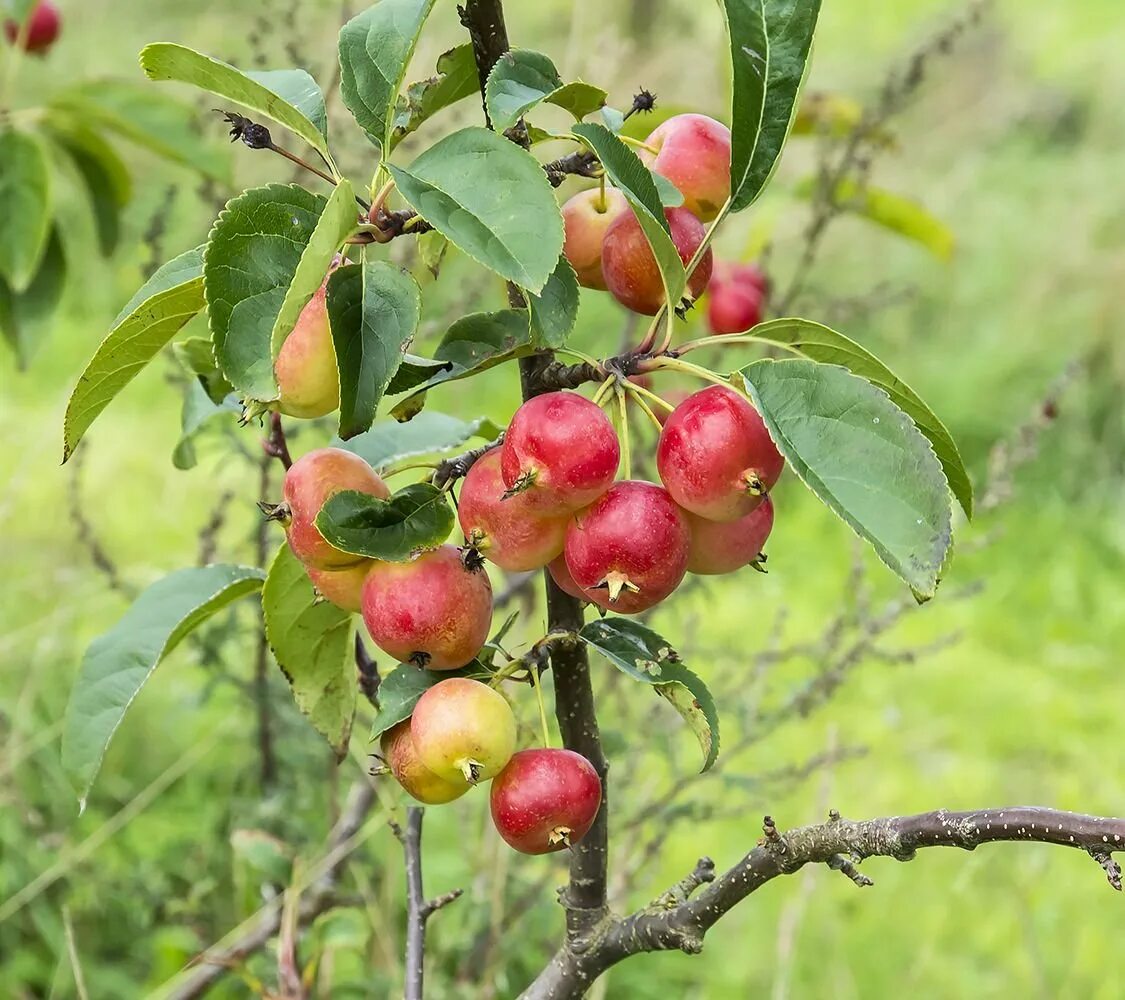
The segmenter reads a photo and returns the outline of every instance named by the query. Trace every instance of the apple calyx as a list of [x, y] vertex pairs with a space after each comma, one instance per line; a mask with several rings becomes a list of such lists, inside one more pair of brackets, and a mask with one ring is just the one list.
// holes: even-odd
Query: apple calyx
[[458, 766], [466, 781], [475, 786], [481, 779], [484, 769], [484, 765], [474, 759], [468, 758], [458, 762]]
[[292, 521], [292, 511], [288, 503], [284, 502], [275, 504], [264, 501], [258, 501], [256, 505], [264, 516], [267, 522], [271, 521], [280, 523], [283, 527], [287, 527]]
[[485, 562], [481, 549], [488, 545], [484, 535], [478, 531], [474, 530], [466, 545], [460, 548], [461, 562], [465, 569], [472, 574], [483, 570]]
[[408, 662], [420, 669], [425, 669], [432, 659], [431, 654], [423, 651], [416, 651], [410, 654]]
[[611, 571], [605, 578], [591, 589], [595, 590], [608, 589], [610, 602], [615, 603], [623, 591], [634, 593], [640, 593], [640, 587], [633, 583], [626, 574], [616, 571]]
[[769, 489], [763, 481], [759, 473], [756, 469], [750, 468], [742, 472], [739, 479], [748, 495], [764, 497], [768, 495]]
[[526, 491], [535, 485], [537, 478], [537, 471], [533, 469], [528, 469], [520, 474], [509, 488], [502, 494], [501, 499], [506, 500]]
[[561, 843], [568, 848], [572, 847], [570, 839], [572, 832], [572, 828], [564, 826], [559, 826], [554, 828], [549, 832], [547, 837], [549, 845], [554, 846]]

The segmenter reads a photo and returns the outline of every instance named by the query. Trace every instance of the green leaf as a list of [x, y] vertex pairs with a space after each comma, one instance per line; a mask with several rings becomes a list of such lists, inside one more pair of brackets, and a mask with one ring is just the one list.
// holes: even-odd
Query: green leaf
[[823, 325], [799, 318], [780, 318], [760, 324], [751, 331], [752, 335], [793, 347], [814, 361], [842, 366], [884, 390], [893, 402], [910, 417], [932, 445], [954, 495], [971, 520], [973, 509], [973, 488], [955, 441], [946, 427], [914, 391], [872, 354], [851, 339]]
[[730, 40], [733, 75], [732, 117], [731, 211], [740, 211], [753, 203], [775, 172], [783, 148], [797, 114], [799, 94], [808, 70], [809, 57], [820, 8], [820, 0], [723, 0]]
[[302, 564], [283, 543], [270, 567], [262, 592], [262, 606], [267, 638], [276, 659], [291, 688], [298, 708], [329, 744], [340, 761], [346, 756], [356, 704], [355, 668], [353, 662], [353, 639], [351, 615], [327, 601], [319, 600]]
[[[228, 202], [211, 231], [204, 258], [204, 280], [211, 333], [220, 367], [237, 390], [255, 399], [270, 400], [278, 395], [273, 367], [273, 339], [275, 329], [282, 329], [282, 309], [295, 320], [300, 309], [293, 310], [301, 296], [288, 297], [300, 267], [303, 275], [301, 287], [306, 289], [312, 278], [312, 266], [301, 267], [327, 202], [296, 185], [274, 185], [250, 189]], [[319, 275], [322, 282], [328, 267], [327, 260]], [[321, 260], [321, 245], [314, 255]]]
[[258, 877], [278, 886], [288, 885], [292, 875], [293, 864], [292, 849], [283, 841], [263, 830], [240, 828], [232, 831], [230, 837], [231, 848], [234, 857], [247, 865]]
[[542, 102], [552, 103], [572, 113], [576, 119], [580, 119], [604, 106], [607, 96], [605, 91], [585, 83], [564, 84], [549, 56], [530, 50], [511, 50], [500, 57], [489, 75], [485, 90], [486, 104], [490, 121], [496, 130], [502, 132], [512, 127], [528, 112]]
[[327, 305], [340, 378], [340, 413], [339, 436], [344, 439], [352, 438], [371, 427], [380, 400], [403, 359], [403, 351], [416, 332], [420, 316], [421, 296], [417, 283], [407, 272], [387, 262], [369, 259], [365, 252], [363, 263], [339, 268], [330, 278], [327, 293]]
[[540, 294], [527, 293], [530, 323], [531, 345], [536, 348], [558, 348], [565, 345], [576, 324], [580, 298], [580, 288], [575, 273], [564, 255], [560, 255], [557, 266]]
[[203, 384], [198, 379], [192, 379], [185, 386], [181, 415], [181, 436], [173, 450], [172, 461], [175, 468], [185, 470], [195, 467], [197, 460], [195, 449], [195, 440], [202, 431], [215, 422], [216, 418], [224, 416], [228, 419], [241, 416], [242, 408], [236, 395], [232, 394], [217, 402], [213, 401]]
[[211, 339], [204, 337], [190, 337], [173, 345], [173, 353], [187, 374], [195, 377], [213, 403], [218, 404], [233, 392], [233, 387], [222, 374], [215, 360]]
[[331, 161], [326, 135], [326, 117], [323, 97], [314, 80], [304, 70], [283, 70], [263, 72], [247, 72], [188, 48], [174, 43], [152, 43], [142, 50], [140, 60], [143, 71], [151, 80], [184, 82], [239, 105], [288, 129]]
[[456, 47], [442, 54], [437, 60], [435, 76], [409, 85], [404, 94], [397, 98], [391, 140], [392, 148], [408, 135], [414, 132], [428, 119], [441, 110], [477, 92], [479, 87], [477, 68], [471, 45], [467, 43]]
[[400, 664], [383, 677], [378, 689], [379, 708], [372, 724], [370, 739], [374, 742], [386, 731], [411, 716], [415, 706], [424, 692], [441, 681], [451, 677], [466, 677], [481, 678], [489, 675], [475, 662], [467, 666], [453, 671], [430, 671], [407, 664]]
[[81, 375], [69, 401], [64, 419], [64, 462], [70, 457], [82, 436], [94, 420], [112, 400], [204, 305], [201, 247], [183, 254], [161, 267], [133, 297], [119, 316]]
[[177, 571], [148, 587], [112, 629], [92, 642], [85, 654], [66, 709], [62, 742], [62, 763], [78, 794], [83, 808], [109, 742], [130, 705], [157, 666], [183, 638], [217, 612], [242, 597], [260, 590], [265, 575], [257, 568], [222, 564]]
[[340, 31], [338, 44], [341, 73], [340, 89], [343, 101], [358, 123], [378, 146], [384, 158], [390, 153], [392, 128], [395, 122], [398, 93], [424, 22], [434, 4], [434, 0], [381, 0], [345, 24]]
[[[956, 238], [950, 229], [915, 200], [866, 184], [861, 186], [849, 177], [839, 181], [833, 195], [833, 201], [845, 210], [860, 216], [888, 230], [918, 243], [944, 262], [952, 259]], [[818, 177], [807, 177], [797, 184], [795, 191], [798, 197], [810, 199], [817, 193], [819, 181]]]
[[204, 140], [199, 130], [199, 118], [194, 108], [158, 91], [146, 83], [139, 85], [124, 81], [103, 79], [85, 81], [56, 95], [50, 103], [50, 108], [72, 113], [88, 126], [108, 129], [168, 160], [190, 167], [205, 175], [224, 182], [229, 179], [230, 157], [222, 146]]
[[601, 162], [609, 179], [624, 195], [633, 209], [653, 251], [660, 270], [668, 302], [674, 305], [682, 298], [686, 284], [685, 268], [671, 237], [658, 189], [651, 173], [631, 149], [604, 126], [593, 123], [582, 123], [574, 126], [571, 131], [588, 145]]
[[670, 181], [662, 175], [650, 170], [653, 181], [657, 189], [661, 205], [666, 208], [678, 207], [684, 204], [684, 197], [681, 191]]
[[21, 293], [14, 292], [4, 279], [0, 277], [0, 332], [11, 347], [21, 370], [26, 368], [35, 352], [50, 333], [53, 318], [64, 291], [67, 263], [62, 239], [56, 227], [48, 240], [47, 248], [31, 284]]
[[354, 232], [357, 222], [357, 209], [351, 184], [346, 179], [340, 181], [330, 194], [314, 230], [303, 251], [276, 318], [271, 335], [272, 358], [276, 360], [285, 341], [292, 331], [301, 312], [324, 282], [329, 269], [345, 240]]
[[951, 542], [951, 515], [947, 482], [930, 443], [884, 390], [838, 366], [803, 360], [758, 361], [741, 370], [750, 397], [763, 418], [776, 445], [805, 485], [873, 547], [883, 562], [911, 587], [920, 600], [932, 598]]
[[49, 162], [45, 146], [40, 136], [0, 127], [0, 217], [3, 227], [3, 237], [0, 241], [0, 275], [16, 293], [25, 291], [32, 282], [46, 248], [51, 222], [51, 200]]
[[499, 435], [501, 428], [486, 418], [466, 421], [438, 412], [426, 411], [406, 423], [387, 421], [375, 424], [369, 430], [346, 441], [334, 440], [331, 446], [344, 448], [360, 456], [374, 468], [383, 469], [408, 459], [431, 455], [437, 455], [459, 447], [475, 436], [491, 442]]
[[579, 636], [629, 676], [650, 685], [680, 713], [698, 739], [704, 758], [702, 772], [709, 770], [717, 758], [719, 747], [719, 728], [717, 711], [712, 696], [703, 681], [682, 664], [677, 653], [664, 638], [640, 623], [622, 618], [611, 617], [589, 623], [580, 630]]
[[456, 247], [501, 276], [535, 292], [540, 291], [556, 266], [563, 242], [563, 229], [560, 211], [545, 172], [530, 153], [486, 128], [472, 127], [453, 132], [425, 151], [406, 169], [389, 164], [399, 192], [420, 216], [445, 235]]
[[393, 395], [408, 391], [430, 380], [434, 375], [452, 369], [452, 363], [418, 356], [410, 354], [405, 354], [402, 362], [386, 391], [386, 395]]
[[405, 486], [386, 501], [358, 491], [343, 491], [334, 495], [324, 504], [316, 519], [316, 527], [332, 546], [352, 554], [396, 562], [408, 561], [418, 550], [432, 549], [446, 541], [456, 519], [446, 494], [427, 482]]
[[120, 233], [120, 212], [131, 196], [131, 179], [125, 164], [110, 144], [97, 132], [84, 126], [71, 116], [54, 112], [47, 115], [46, 123], [49, 133], [71, 161], [84, 187], [93, 211], [100, 249], [105, 256], [111, 254], [116, 247]]

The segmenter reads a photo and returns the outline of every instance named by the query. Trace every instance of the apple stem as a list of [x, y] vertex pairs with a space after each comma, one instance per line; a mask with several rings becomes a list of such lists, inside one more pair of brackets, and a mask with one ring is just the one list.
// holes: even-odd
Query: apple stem
[[551, 743], [543, 695], [541, 686], [540, 667], [533, 665], [528, 669], [530, 681], [536, 696], [540, 721], [542, 742], [545, 748], [551, 748]]
[[636, 148], [641, 149], [655, 156], [659, 153], [658, 149], [647, 144], [642, 141], [627, 135], [619, 134], [618, 138], [625, 143]]
[[623, 471], [625, 480], [632, 480], [631, 446], [626, 393], [619, 381], [614, 388], [614, 394], [617, 404], [617, 409], [620, 425], [620, 433]]
[[657, 357], [652, 359], [654, 368], [671, 370], [683, 372], [713, 383], [729, 387], [730, 383], [728, 378], [699, 365], [684, 361], [676, 357]]
[[599, 386], [592, 399], [595, 404], [600, 406], [604, 406], [607, 400], [612, 387], [618, 377], [614, 374], [610, 374]]

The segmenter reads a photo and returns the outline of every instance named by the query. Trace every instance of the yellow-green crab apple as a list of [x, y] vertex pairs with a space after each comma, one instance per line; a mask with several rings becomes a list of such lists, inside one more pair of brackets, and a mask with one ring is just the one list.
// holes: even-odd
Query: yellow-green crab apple
[[602, 271], [602, 247], [606, 231], [612, 222], [628, 208], [627, 201], [621, 192], [612, 188], [594, 188], [574, 195], [562, 205], [562, 213], [565, 234], [564, 253], [582, 286], [593, 289], [605, 290], [607, 286]]
[[492, 778], [504, 768], [514, 752], [516, 743], [516, 721], [510, 705], [501, 693], [483, 683], [469, 678], [457, 677], [444, 680], [427, 689], [418, 700], [411, 718], [411, 734], [415, 749], [422, 764], [441, 778], [449, 782], [466, 781], [473, 784]]
[[292, 330], [283, 342], [274, 366], [280, 395], [277, 406], [281, 413], [295, 417], [309, 419], [326, 415], [338, 408], [340, 401], [339, 375], [326, 302], [328, 280], [336, 266], [335, 262], [324, 281], [302, 310]]
[[510, 572], [522, 572], [542, 568], [562, 552], [569, 515], [546, 515], [537, 510], [533, 496], [527, 490], [504, 499], [507, 488], [502, 475], [500, 447], [487, 452], [473, 464], [463, 482], [458, 499], [458, 519], [467, 541], [491, 562]]
[[283, 492], [288, 517], [287, 534], [291, 550], [308, 568], [332, 570], [362, 562], [363, 557], [337, 549], [327, 542], [315, 525], [315, 520], [324, 504], [337, 493], [347, 490], [362, 492], [382, 499], [389, 499], [390, 491], [379, 475], [361, 458], [353, 453], [337, 448], [322, 448], [310, 452], [298, 459], [286, 473]]
[[362, 593], [362, 614], [371, 639], [385, 652], [400, 661], [433, 670], [453, 670], [467, 665], [477, 655], [487, 638], [492, 614], [492, 587], [478, 555], [470, 549], [463, 554], [457, 547], [446, 543], [404, 562], [376, 562], [366, 576]]
[[341, 609], [353, 613], [360, 613], [362, 605], [362, 589], [365, 578], [376, 560], [364, 559], [354, 565], [335, 569], [325, 570], [307, 567], [306, 571], [318, 594]]
[[646, 165], [672, 182], [684, 196], [684, 207], [705, 222], [715, 219], [730, 193], [731, 134], [726, 126], [705, 115], [689, 113], [672, 116], [655, 129], [644, 141], [644, 145], [657, 152], [642, 150], [640, 155]]
[[383, 758], [395, 778], [402, 788], [416, 800], [425, 804], [441, 804], [455, 800], [464, 794], [472, 785], [459, 775], [449, 780], [439, 776], [427, 768], [419, 758], [412, 739], [410, 719], [406, 719], [383, 733], [380, 739], [380, 744]]

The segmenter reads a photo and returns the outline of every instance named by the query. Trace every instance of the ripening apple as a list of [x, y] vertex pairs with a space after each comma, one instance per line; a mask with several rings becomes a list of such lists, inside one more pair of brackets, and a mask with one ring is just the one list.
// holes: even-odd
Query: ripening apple
[[365, 559], [351, 566], [327, 570], [307, 566], [306, 571], [318, 594], [341, 609], [353, 613], [360, 613], [362, 606], [362, 588], [367, 575], [376, 560]]
[[687, 572], [699, 575], [714, 575], [730, 573], [743, 568], [757, 561], [774, 524], [774, 505], [769, 496], [749, 513], [735, 521], [712, 521], [686, 511], [691, 536]]
[[274, 366], [280, 394], [278, 408], [282, 414], [309, 419], [326, 415], [337, 409], [340, 403], [339, 375], [326, 302], [327, 283], [334, 267], [319, 288], [302, 310], [293, 329], [283, 342]]
[[411, 734], [415, 749], [422, 764], [444, 780], [455, 783], [461, 779], [473, 784], [492, 778], [504, 768], [514, 752], [516, 743], [516, 720], [510, 705], [502, 694], [486, 684], [469, 678], [453, 677], [442, 681], [426, 690], [418, 700], [411, 718]]
[[562, 207], [565, 235], [564, 254], [574, 270], [581, 285], [590, 289], [606, 290], [606, 285], [602, 270], [602, 249], [605, 233], [610, 224], [627, 208], [627, 201], [621, 192], [612, 188], [595, 188], [574, 194]]
[[383, 758], [401, 787], [416, 800], [425, 804], [440, 804], [455, 800], [464, 794], [472, 786], [460, 774], [451, 779], [440, 777], [426, 767], [419, 758], [412, 739], [410, 719], [406, 719], [383, 733], [380, 742]]
[[655, 129], [644, 141], [644, 145], [656, 150], [655, 154], [642, 149], [640, 156], [646, 165], [672, 182], [684, 195], [684, 207], [704, 222], [714, 220], [730, 194], [731, 136], [728, 127], [702, 114], [680, 114], [670, 118]]

